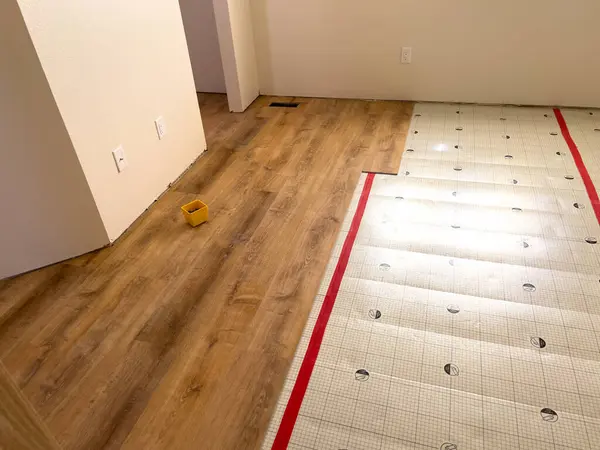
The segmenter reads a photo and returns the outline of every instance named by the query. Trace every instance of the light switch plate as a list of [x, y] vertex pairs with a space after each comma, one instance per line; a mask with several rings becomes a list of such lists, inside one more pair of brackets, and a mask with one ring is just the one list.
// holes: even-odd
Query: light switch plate
[[117, 167], [117, 169], [119, 173], [123, 171], [128, 165], [124, 150], [122, 146], [119, 146], [112, 152], [115, 163]]

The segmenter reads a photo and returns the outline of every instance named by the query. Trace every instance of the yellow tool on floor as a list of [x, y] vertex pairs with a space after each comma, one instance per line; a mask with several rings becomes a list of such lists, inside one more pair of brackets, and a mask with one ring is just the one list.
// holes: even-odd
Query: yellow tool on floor
[[207, 221], [208, 219], [208, 205], [199, 200], [195, 200], [181, 207], [184, 216], [188, 223], [193, 227], [195, 227]]

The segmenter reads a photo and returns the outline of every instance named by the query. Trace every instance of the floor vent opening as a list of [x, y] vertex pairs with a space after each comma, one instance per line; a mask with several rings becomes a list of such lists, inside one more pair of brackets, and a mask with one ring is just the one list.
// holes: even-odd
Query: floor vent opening
[[297, 108], [299, 105], [299, 103], [295, 102], [273, 102], [268, 106], [273, 107], [292, 108]]

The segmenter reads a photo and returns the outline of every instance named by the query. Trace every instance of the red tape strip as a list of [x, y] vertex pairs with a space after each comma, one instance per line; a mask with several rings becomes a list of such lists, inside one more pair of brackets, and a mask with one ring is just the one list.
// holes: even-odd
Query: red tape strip
[[282, 418], [276, 437], [272, 446], [272, 450], [286, 450], [289, 443], [318, 355], [323, 339], [326, 327], [336, 300], [349, 259], [364, 213], [375, 175], [374, 173], [368, 173], [350, 229], [343, 245], [341, 253], [315, 325], [302, 363], [295, 383]]
[[565, 120], [560, 109], [556, 108], [553, 110], [559, 125], [563, 136], [569, 148], [581, 177], [583, 181], [597, 219], [600, 225], [600, 200], [596, 189], [585, 166], [581, 155], [573, 139], [572, 138]]

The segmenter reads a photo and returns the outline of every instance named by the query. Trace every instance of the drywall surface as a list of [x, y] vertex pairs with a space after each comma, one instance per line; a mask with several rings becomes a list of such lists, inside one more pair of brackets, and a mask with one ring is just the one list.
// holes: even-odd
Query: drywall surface
[[4, 38], [0, 48], [0, 182], [0, 279], [75, 256], [100, 247], [109, 242], [93, 198], [37, 57], [16, 1], [2, 1], [0, 5], [0, 27]]
[[[600, 2], [593, 0], [566, 2], [559, 0], [502, 1], [458, 0], [450, 2], [445, 0], [373, 0], [368, 2], [356, 0], [254, 0], [255, 35], [261, 94], [283, 95], [501, 103], [593, 106], [600, 107], [600, 91], [597, 87], [600, 73], [600, 28], [596, 23], [600, 13]], [[412, 46], [412, 64], [399, 64], [402, 46]]]
[[[114, 241], [206, 147], [178, 0], [151, 1], [133, 0], [106, 0], [99, 2], [61, 0], [42, 2], [35, 0], [18, 0], [33, 42], [83, 169], [109, 237]], [[124, 172], [118, 173], [111, 153], [119, 144], [123, 146], [129, 165]], [[160, 116], [164, 118], [168, 132], [162, 141], [158, 139], [153, 121]]]
[[209, 92], [226, 93], [225, 79], [221, 57], [212, 0], [179, 0], [193, 72], [197, 92]]
[[217, 27], [227, 90], [229, 107], [231, 111], [240, 112], [245, 110], [259, 95], [259, 86], [253, 27], [253, 18], [250, 0], [213, 0], [215, 16]]

